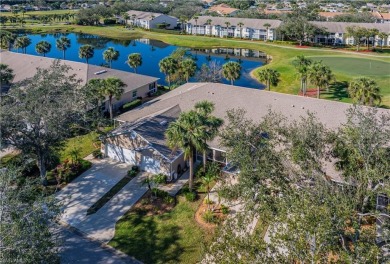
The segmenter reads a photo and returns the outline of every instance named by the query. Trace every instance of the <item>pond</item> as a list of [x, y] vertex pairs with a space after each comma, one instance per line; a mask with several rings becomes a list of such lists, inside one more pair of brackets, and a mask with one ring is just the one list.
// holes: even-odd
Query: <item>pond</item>
[[[45, 56], [53, 58], [58, 58], [62, 59], [62, 52], [56, 49], [56, 40], [62, 36], [68, 37], [71, 42], [71, 46], [66, 52], [66, 59], [74, 61], [85, 62], [85, 59], [78, 58], [78, 51], [80, 46], [88, 44], [93, 46], [95, 50], [93, 58], [89, 59], [89, 64], [102, 65], [106, 64], [103, 58], [103, 53], [108, 47], [112, 47], [119, 51], [120, 55], [118, 60], [112, 62], [112, 68], [120, 70], [134, 72], [126, 63], [127, 57], [130, 53], [138, 53], [142, 54], [143, 64], [137, 69], [137, 73], [156, 77], [160, 79], [159, 84], [166, 84], [165, 79], [165, 75], [160, 72], [158, 64], [160, 60], [169, 55], [179, 47], [167, 44], [160, 41], [149, 39], [123, 40], [117, 40], [94, 35], [74, 33], [65, 34], [60, 33], [56, 34], [33, 34], [27, 35], [31, 40], [31, 45], [27, 47], [27, 54], [38, 55], [35, 50], [35, 46], [39, 41], [44, 40], [48, 41], [52, 46], [51, 51]], [[196, 61], [199, 69], [204, 63], [208, 64], [211, 61], [215, 61], [221, 65], [229, 61], [239, 61], [242, 67], [242, 74], [240, 79], [235, 81], [235, 85], [251, 88], [265, 88], [258, 81], [250, 77], [250, 72], [254, 69], [261, 66], [265, 63], [265, 54], [261, 52], [247, 49], [232, 49], [221, 48], [217, 49], [189, 49], [189, 52]], [[230, 81], [223, 79], [224, 84]], [[197, 81], [193, 77], [190, 81]]]

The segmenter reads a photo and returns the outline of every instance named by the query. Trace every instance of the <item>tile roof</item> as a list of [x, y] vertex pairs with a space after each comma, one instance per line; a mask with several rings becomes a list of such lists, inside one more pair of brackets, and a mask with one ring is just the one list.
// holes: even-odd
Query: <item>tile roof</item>
[[233, 13], [239, 10], [240, 9], [233, 8], [226, 4], [221, 4], [213, 6], [208, 9], [209, 11], [216, 12], [222, 15], [228, 15]]
[[[125, 88], [125, 92], [133, 90], [150, 83], [156, 82], [158, 78], [144, 75], [136, 74], [129, 72], [88, 64], [66, 60], [61, 60], [62, 63], [71, 67], [69, 75], [75, 74], [77, 79], [81, 79], [81, 84], [84, 85], [89, 79], [98, 78], [117, 77], [127, 84]], [[14, 83], [34, 76], [38, 68], [49, 68], [55, 59], [51, 58], [5, 51], [0, 51], [0, 62], [6, 64], [14, 70], [15, 77], [13, 81]], [[98, 75], [94, 74], [100, 71], [104, 72]]]
[[390, 25], [385, 23], [360, 23], [340, 22], [328, 22], [313, 21], [309, 22], [319, 27], [325, 28], [328, 32], [339, 33], [346, 33], [347, 31], [347, 27], [356, 26], [363, 27], [369, 29], [377, 29], [381, 32], [390, 33]]
[[[269, 28], [277, 28], [281, 25], [282, 21], [278, 20], [264, 19], [255, 19], [243, 18], [223, 17], [201, 16], [199, 16], [197, 22], [198, 25], [207, 25], [207, 22], [210, 18], [211, 22], [211, 26], [215, 26], [219, 25], [225, 27], [225, 22], [230, 22], [231, 26], [236, 26], [240, 22], [244, 24], [243, 27], [261, 29], [265, 29], [264, 24], [269, 24], [272, 26]], [[196, 24], [194, 19], [190, 19], [187, 23]]]
[[318, 12], [319, 16], [327, 18], [335, 18], [333, 17], [346, 14], [348, 13], [340, 12], [319, 12], [319, 14]]
[[[258, 122], [267, 114], [269, 109], [280, 113], [287, 117], [290, 121], [299, 119], [309, 111], [316, 114], [317, 119], [330, 129], [337, 129], [342, 123], [346, 122], [345, 111], [352, 106], [350, 104], [327, 100], [304, 97], [241, 87], [215, 83], [189, 83], [179, 87], [174, 90], [159, 97], [133, 110], [119, 116], [115, 119], [125, 122], [136, 122], [177, 105], [181, 111], [187, 111], [193, 108], [196, 103], [203, 100], [207, 100], [215, 103], [215, 110], [213, 114], [218, 117], [226, 119], [226, 110], [242, 108], [246, 110], [248, 118]], [[212, 147], [221, 149], [218, 139], [208, 143]], [[390, 110], [380, 109], [379, 111], [385, 111], [390, 113]]]
[[[147, 20], [152, 20], [152, 15], [155, 19], [156, 18], [163, 15], [166, 16], [168, 16], [167, 15], [160, 13], [148, 12], [133, 10], [127, 11], [131, 19], [132, 15], [136, 15], [136, 19]], [[177, 19], [177, 18], [170, 16], [171, 17], [175, 19]]]

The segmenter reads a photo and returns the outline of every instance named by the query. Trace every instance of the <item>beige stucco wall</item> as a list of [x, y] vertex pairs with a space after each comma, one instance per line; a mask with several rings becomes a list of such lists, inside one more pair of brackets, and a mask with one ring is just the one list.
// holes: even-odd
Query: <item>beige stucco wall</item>
[[[149, 84], [148, 84], [127, 92], [123, 94], [119, 100], [113, 98], [113, 110], [115, 111], [119, 109], [119, 107], [125, 104], [134, 100], [138, 97], [142, 97], [143, 98], [148, 96], [149, 88]], [[107, 100], [105, 103], [106, 110], [108, 110], [108, 106], [109, 104]], [[137, 93], [135, 97], [133, 97], [133, 92], [136, 91], [137, 91]], [[156, 86], [157, 88], [157, 83]]]

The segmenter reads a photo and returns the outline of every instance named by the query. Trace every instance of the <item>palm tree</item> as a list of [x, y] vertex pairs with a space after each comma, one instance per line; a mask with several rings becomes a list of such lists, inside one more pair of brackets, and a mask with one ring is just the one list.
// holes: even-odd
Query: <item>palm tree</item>
[[212, 21], [213, 20], [209, 19], [206, 21], [206, 23], [209, 27], [209, 34], [211, 38], [212, 33], [212, 29], [211, 25]]
[[369, 78], [365, 77], [361, 77], [351, 82], [348, 88], [348, 93], [355, 103], [372, 106], [380, 104], [382, 100], [382, 96], [380, 94], [380, 90], [376, 82], [373, 80]]
[[93, 57], [94, 53], [94, 49], [93, 46], [89, 45], [84, 45], [79, 48], [79, 58], [81, 59], [85, 58], [86, 59], [86, 63], [88, 64], [88, 60]]
[[197, 102], [194, 107], [196, 112], [198, 113], [201, 119], [202, 126], [205, 128], [204, 140], [205, 142], [204, 147], [206, 147], [205, 149], [201, 150], [199, 150], [203, 152], [203, 169], [204, 173], [206, 173], [207, 151], [207, 146], [206, 142], [214, 139], [218, 133], [219, 128], [223, 125], [223, 119], [221, 119], [211, 115], [212, 112], [214, 111], [215, 107], [214, 103], [205, 100], [203, 101]]
[[15, 75], [13, 73], [13, 69], [9, 68], [9, 66], [5, 64], [1, 63], [0, 64], [0, 96], [3, 91], [2, 90], [3, 85], [4, 86], [9, 86], [9, 85], [13, 79]]
[[317, 88], [317, 98], [320, 98], [320, 92], [321, 88], [323, 88], [328, 87], [329, 83], [334, 79], [333, 75], [329, 67], [323, 64], [322, 61], [315, 61], [310, 67], [308, 73], [308, 77], [311, 83], [315, 85]]
[[21, 36], [23, 37], [17, 37], [15, 40], [14, 48], [15, 47], [17, 49], [21, 48], [26, 55], [26, 49], [31, 43], [31, 39], [26, 36]]
[[171, 82], [170, 79], [171, 75], [175, 73], [178, 69], [178, 61], [170, 57], [165, 57], [167, 58], [162, 59], [159, 63], [160, 72], [164, 73], [166, 76], [169, 88], [171, 86]]
[[96, 116], [99, 116], [101, 108], [102, 101], [106, 98], [105, 97], [103, 93], [105, 85], [105, 80], [103, 79], [90, 79], [84, 87], [83, 91], [88, 101], [91, 102], [96, 110], [97, 114]]
[[121, 97], [124, 92], [124, 87], [128, 86], [120, 79], [116, 77], [110, 77], [106, 79], [105, 78], [104, 86], [102, 92], [103, 95], [108, 97], [110, 118], [112, 121], [113, 117], [113, 101], [112, 103], [113, 98], [120, 100]]
[[384, 44], [386, 39], [387, 39], [389, 35], [388, 34], [384, 32], [380, 32], [378, 35], [378, 36], [381, 40], [381, 49], [383, 49]]
[[268, 29], [272, 26], [270, 25], [272, 24], [266, 23], [263, 25], [266, 29], [266, 36], [265, 41], [269, 40], [268, 39]]
[[198, 16], [194, 16], [193, 18], [195, 21], [196, 26], [195, 35], [197, 35], [198, 28], [198, 24], [197, 24], [199, 16], [198, 18]]
[[63, 59], [65, 59], [65, 55], [66, 51], [70, 46], [70, 39], [66, 37], [62, 37], [56, 40], [56, 47], [58, 50], [62, 50], [63, 54]]
[[301, 89], [303, 96], [305, 96], [307, 88], [307, 77], [310, 65], [312, 64], [312, 60], [308, 59], [302, 55], [298, 55], [296, 59], [294, 59], [292, 63], [295, 67], [301, 80]]
[[38, 54], [43, 54], [44, 58], [46, 54], [46, 53], [50, 52], [51, 48], [51, 44], [49, 42], [45, 41], [41, 41], [36, 44], [35, 49]]
[[16, 35], [10, 32], [3, 30], [4, 31], [0, 31], [0, 38], [1, 48], [8, 48], [6, 49], [11, 50], [11, 48], [15, 42], [16, 36]]
[[205, 132], [204, 128], [201, 124], [199, 116], [195, 111], [192, 110], [188, 112], [182, 112], [179, 117], [176, 121], [170, 123], [165, 133], [166, 138], [168, 146], [174, 151], [181, 149], [184, 153], [184, 158], [189, 161], [190, 170], [189, 173], [189, 188], [191, 192], [193, 188], [194, 164], [194, 154], [195, 150], [200, 149], [205, 149], [204, 143], [205, 145], [204, 137], [202, 136]]
[[222, 73], [223, 77], [230, 81], [231, 81], [231, 85], [233, 85], [235, 80], [239, 79], [241, 75], [241, 69], [242, 69], [241, 65], [237, 62], [230, 61], [230, 62], [225, 63], [222, 67]]
[[236, 25], [239, 26], [240, 30], [240, 39], [242, 39], [242, 28], [244, 25], [244, 23], [240, 22]]
[[[186, 18], [188, 17], [182, 16], [179, 18], [181, 24], [181, 28], [183, 33], [185, 32], [185, 24], [188, 19]], [[192, 26], [191, 28], [191, 35], [192, 33]]]
[[185, 78], [186, 82], [189, 82], [189, 78], [194, 77], [196, 72], [197, 66], [194, 60], [190, 58], [188, 59], [184, 59], [186, 60], [181, 61], [180, 66], [180, 70]]
[[369, 40], [371, 36], [373, 40], [372, 46], [374, 49], [375, 45], [375, 41], [376, 39], [375, 37], [379, 34], [379, 30], [374, 28], [373, 29], [369, 29], [368, 31], [369, 37], [368, 35], [367, 46], [369, 49]]
[[[210, 186], [216, 178], [216, 175], [212, 173], [207, 173], [206, 175], [201, 178], [202, 183], [205, 187], [206, 185], [207, 194], [207, 198], [209, 202], [210, 200], [210, 195], [209, 197], [210, 191]], [[207, 205], [207, 209], [210, 210], [210, 204], [208, 201]]]
[[125, 26], [127, 26], [127, 22], [130, 18], [129, 14], [126, 12], [125, 11], [122, 15], [122, 17], [125, 21]]
[[230, 22], [225, 22], [226, 28], [226, 38], [228, 38], [229, 28], [231, 24]]
[[133, 54], [129, 54], [127, 62], [128, 65], [133, 68], [135, 73], [136, 73], [136, 68], [142, 65], [142, 57], [140, 53], [131, 53]]
[[270, 91], [270, 89], [271, 85], [276, 86], [277, 86], [280, 81], [279, 76], [280, 78], [280, 73], [277, 71], [272, 69], [266, 68], [268, 69], [261, 70], [258, 75], [258, 77], [259, 81], [264, 82], [266, 82], [266, 86], [269, 91]]
[[113, 47], [109, 47], [108, 49], [103, 52], [103, 59], [109, 63], [109, 67], [112, 68], [112, 62], [113, 60], [117, 60], [119, 56], [119, 51], [116, 51]]

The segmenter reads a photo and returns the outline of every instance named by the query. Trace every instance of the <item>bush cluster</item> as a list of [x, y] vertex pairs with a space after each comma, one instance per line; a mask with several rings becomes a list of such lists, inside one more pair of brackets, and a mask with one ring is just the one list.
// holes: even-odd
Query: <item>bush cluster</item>
[[52, 179], [56, 179], [57, 183], [68, 183], [90, 168], [92, 165], [92, 163], [88, 161], [81, 159], [75, 162], [70, 162], [69, 160], [65, 160], [63, 163], [59, 164], [56, 168], [51, 171], [47, 173], [47, 177], [49, 180]]
[[103, 158], [103, 154], [100, 149], [97, 149], [93, 151], [92, 154], [95, 159], [99, 159]]
[[193, 192], [187, 191], [189, 192], [185, 192], [185, 196], [187, 201], [192, 202], [196, 200], [197, 196], [196, 192], [191, 191]]
[[125, 104], [121, 106], [119, 110], [123, 113], [124, 112], [126, 112], [135, 108], [136, 107], [140, 106], [142, 104], [142, 100], [141, 99], [137, 99], [133, 101]]
[[127, 176], [131, 178], [133, 178], [138, 174], [139, 170], [138, 166], [132, 166], [132, 169], [127, 172]]
[[203, 220], [207, 222], [207, 223], [211, 223], [215, 222], [215, 218], [213, 212], [209, 210], [208, 210], [203, 214], [202, 218], [203, 216]]

